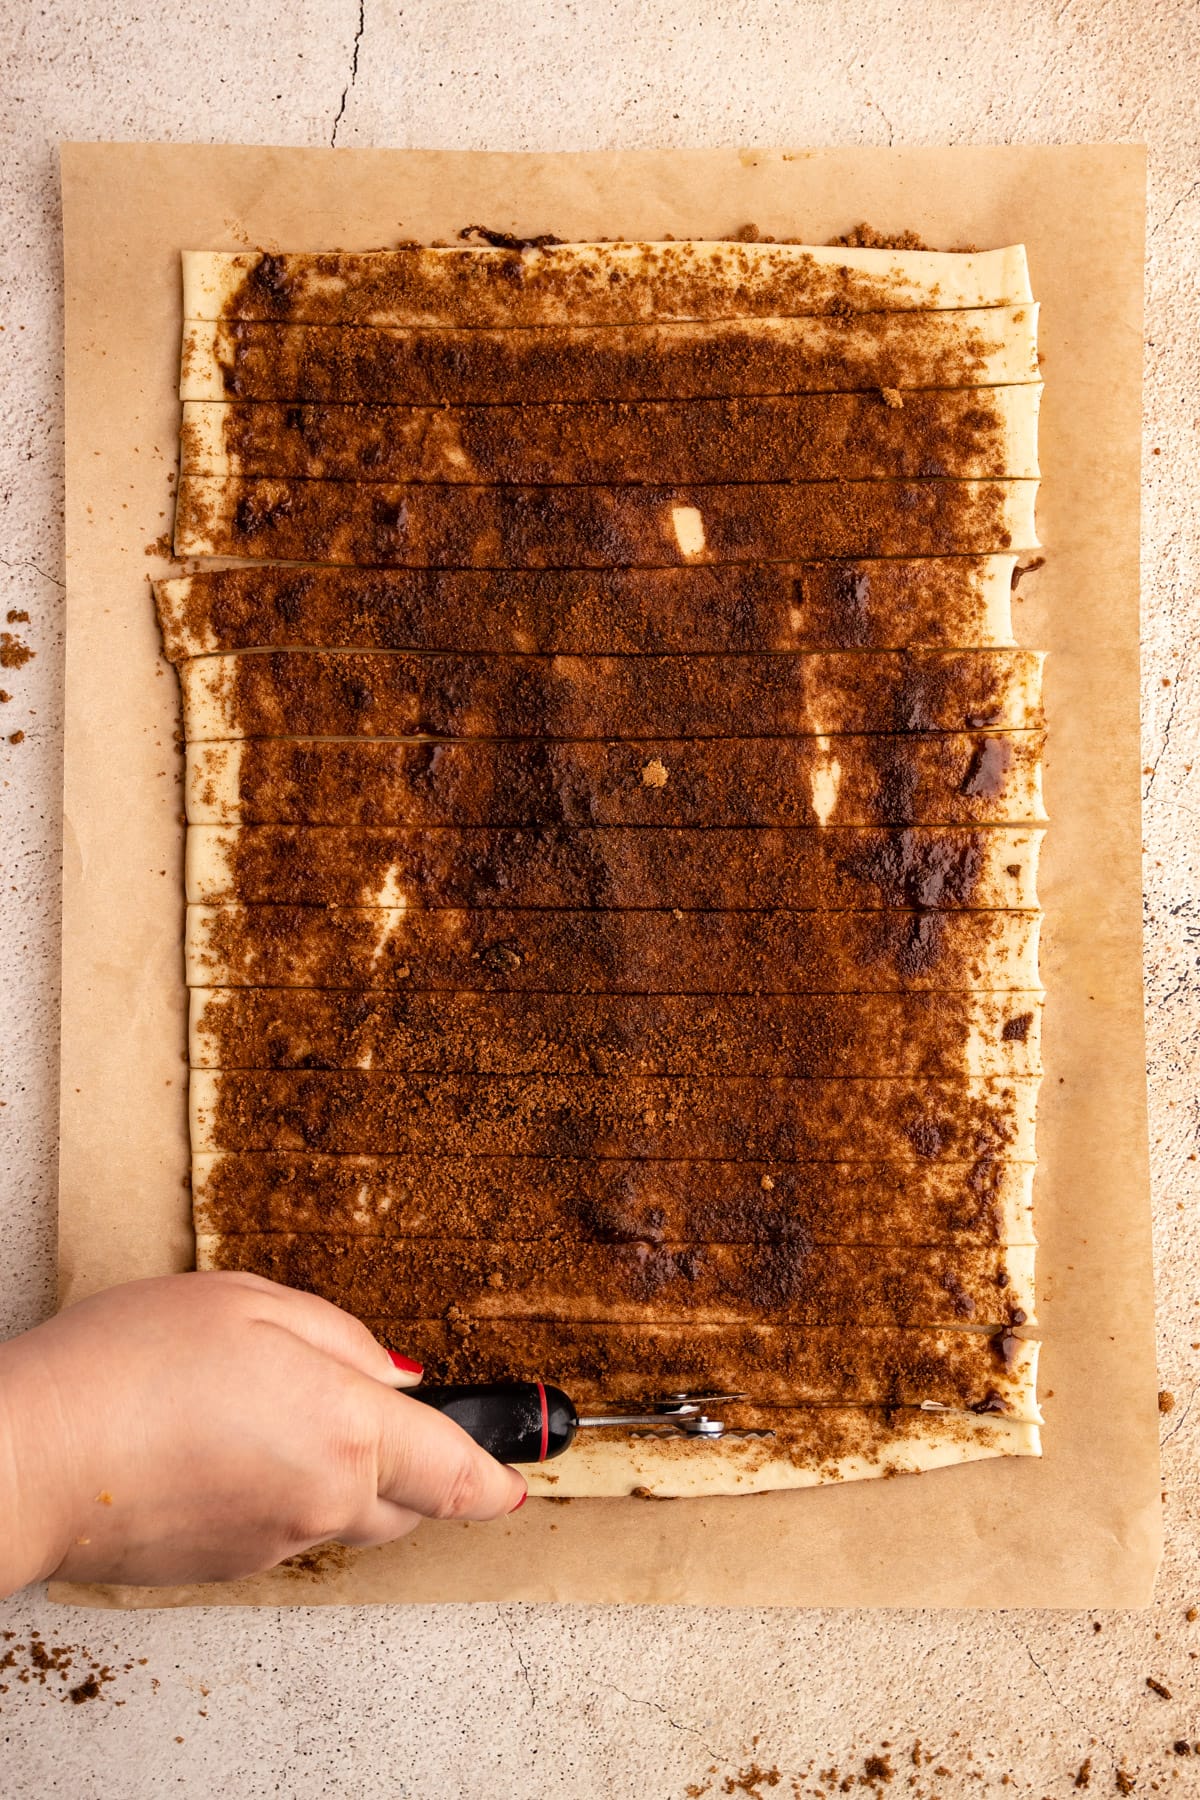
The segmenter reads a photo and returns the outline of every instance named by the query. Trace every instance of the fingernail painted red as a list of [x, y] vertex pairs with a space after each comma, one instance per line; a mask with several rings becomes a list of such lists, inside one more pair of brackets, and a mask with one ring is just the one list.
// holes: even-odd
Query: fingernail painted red
[[525, 1503], [528, 1497], [527, 1489], [521, 1496], [514, 1506], [510, 1510], [510, 1514], [521, 1508]]
[[423, 1364], [389, 1349], [387, 1353], [390, 1360], [396, 1368], [419, 1376], [423, 1374]]

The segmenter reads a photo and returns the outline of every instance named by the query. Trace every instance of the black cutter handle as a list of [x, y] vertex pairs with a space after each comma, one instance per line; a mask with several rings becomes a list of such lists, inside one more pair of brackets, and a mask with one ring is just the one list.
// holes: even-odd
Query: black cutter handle
[[506, 1463], [535, 1463], [557, 1457], [571, 1446], [578, 1424], [578, 1414], [571, 1400], [560, 1388], [540, 1382], [506, 1382], [422, 1387], [408, 1390], [406, 1396], [431, 1406], [453, 1420], [490, 1454]]

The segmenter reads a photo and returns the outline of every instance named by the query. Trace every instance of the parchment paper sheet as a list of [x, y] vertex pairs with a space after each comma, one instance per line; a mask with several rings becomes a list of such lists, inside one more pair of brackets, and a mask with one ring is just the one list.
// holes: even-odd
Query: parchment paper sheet
[[685, 152], [538, 156], [141, 145], [65, 145], [62, 157], [66, 243], [67, 507], [68, 591], [60, 1260], [64, 1303], [116, 1281], [190, 1266], [179, 758], [176, 680], [160, 655], [146, 578], [169, 566], [150, 546], [170, 526], [177, 428], [181, 248], [382, 248], [402, 238], [449, 239], [465, 224], [568, 237], [728, 236], [750, 221], [763, 232], [819, 243], [865, 219], [884, 232], [912, 227], [937, 249], [1025, 241], [1042, 313], [1045, 391], [1039, 524], [1048, 562], [1019, 588], [1019, 639], [1049, 649], [1048, 839], [1043, 862], [1046, 1081], [1040, 1113], [1038, 1195], [1045, 1459], [998, 1461], [918, 1477], [714, 1502], [536, 1501], [503, 1525], [436, 1524], [387, 1549], [330, 1557], [319, 1574], [277, 1573], [233, 1585], [171, 1590], [53, 1586], [56, 1599], [110, 1606], [484, 1599], [851, 1605], [1134, 1606], [1149, 1600], [1160, 1540], [1142, 1019], [1138, 703], [1138, 517], [1144, 157], [1139, 147]]

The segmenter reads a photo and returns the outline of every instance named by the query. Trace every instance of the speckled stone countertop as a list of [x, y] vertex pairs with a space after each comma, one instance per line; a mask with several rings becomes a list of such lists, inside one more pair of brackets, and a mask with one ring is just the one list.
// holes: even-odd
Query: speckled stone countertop
[[[547, 150], [745, 143], [948, 143], [1144, 141], [1150, 145], [1143, 626], [1146, 971], [1167, 1552], [1153, 1609], [1139, 1614], [820, 1612], [497, 1606], [108, 1615], [51, 1608], [35, 1589], [0, 1605], [1, 1652], [0, 1787], [4, 1795], [136, 1800], [143, 1796], [385, 1795], [413, 1800], [859, 1792], [941, 1796], [1200, 1792], [1200, 1178], [1200, 890], [1196, 885], [1200, 774], [1200, 590], [1196, 430], [1200, 408], [1200, 94], [1195, 77], [1200, 8], [1193, 0], [1011, 0], [984, 9], [938, 0], [913, 10], [878, 0], [690, 0], [471, 5], [462, 0], [207, 4], [135, 9], [124, 0], [51, 0], [12, 19], [0, 57], [4, 96], [0, 255], [0, 611], [35, 658], [2, 672], [0, 714], [0, 1334], [31, 1326], [51, 1305], [54, 1227], [61, 670], [61, 264], [55, 142], [68, 137]], [[35, 1644], [72, 1647], [69, 1679], [36, 1668]]]

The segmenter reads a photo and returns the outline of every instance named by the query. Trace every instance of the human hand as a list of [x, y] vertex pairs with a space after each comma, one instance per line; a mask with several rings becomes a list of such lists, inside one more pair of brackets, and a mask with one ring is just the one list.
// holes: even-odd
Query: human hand
[[95, 1295], [0, 1348], [0, 1501], [5, 1509], [7, 1542], [0, 1545], [0, 1593], [51, 1572], [72, 1580], [167, 1584], [244, 1577], [328, 1538], [359, 1546], [387, 1542], [412, 1530], [422, 1517], [492, 1520], [514, 1510], [526, 1496], [522, 1477], [484, 1453], [452, 1420], [394, 1391], [406, 1378], [363, 1325], [328, 1302], [248, 1273], [199, 1273], [133, 1282]]

